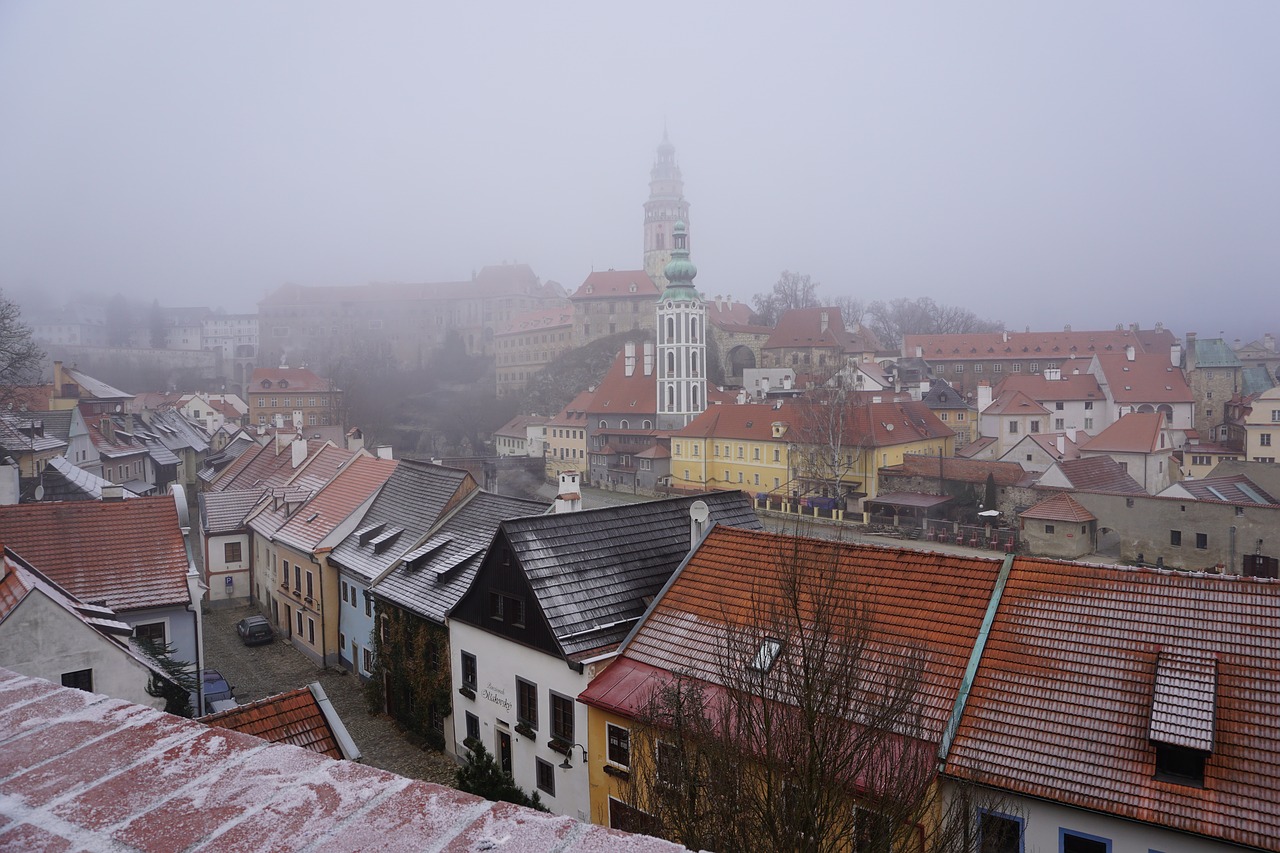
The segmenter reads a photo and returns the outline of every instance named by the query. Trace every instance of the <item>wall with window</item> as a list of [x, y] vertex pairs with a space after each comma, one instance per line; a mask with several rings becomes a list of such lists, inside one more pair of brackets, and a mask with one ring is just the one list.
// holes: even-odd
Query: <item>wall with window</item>
[[246, 603], [253, 592], [250, 588], [251, 572], [250, 535], [244, 531], [231, 534], [202, 537], [205, 572], [205, 581], [209, 588], [206, 595], [211, 608], [236, 606]]
[[1016, 846], [1006, 844], [990, 847], [991, 853], [1113, 853], [1223, 853], [1241, 849], [1235, 846], [1187, 834], [1047, 802], [1008, 795], [997, 810], [1022, 822], [1022, 838]]
[[92, 691], [161, 710], [166, 702], [145, 692], [151, 672], [120, 647], [37, 591], [28, 595], [0, 624], [0, 665], [25, 675], [41, 678], [60, 684], [64, 674], [76, 673], [91, 680]]
[[[473, 732], [500, 763], [508, 762], [516, 783], [530, 795], [537, 790], [549, 810], [584, 820], [590, 819], [589, 772], [579, 747], [571, 747], [566, 755], [567, 736], [590, 750], [587, 707], [576, 700], [597, 670], [590, 664], [579, 674], [563, 660], [457, 620], [450, 620], [449, 633], [453, 693], [452, 748], [464, 756], [470, 715]], [[475, 698], [460, 691], [471, 670], [463, 666], [463, 654], [474, 657], [474, 683], [465, 685]], [[571, 766], [567, 770], [561, 767], [567, 756]], [[531, 697], [536, 701], [531, 709], [526, 702]], [[548, 779], [547, 764], [553, 772]]]

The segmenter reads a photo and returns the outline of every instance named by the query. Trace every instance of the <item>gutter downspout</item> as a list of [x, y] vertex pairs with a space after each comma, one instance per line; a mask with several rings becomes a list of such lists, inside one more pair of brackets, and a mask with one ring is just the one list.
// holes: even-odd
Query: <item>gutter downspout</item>
[[1009, 576], [1015, 555], [1009, 554], [1004, 559], [991, 594], [983, 621], [974, 645], [949, 719], [945, 728], [938, 750], [938, 756], [941, 766], [945, 766], [949, 751], [960, 724], [970, 691], [978, 669], [985, 646]]

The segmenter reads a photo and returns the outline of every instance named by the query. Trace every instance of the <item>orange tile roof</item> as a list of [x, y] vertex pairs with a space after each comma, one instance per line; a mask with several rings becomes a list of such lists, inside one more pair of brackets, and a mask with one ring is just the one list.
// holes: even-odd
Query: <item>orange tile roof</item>
[[596, 299], [610, 297], [633, 297], [650, 296], [656, 301], [660, 293], [656, 284], [644, 270], [605, 270], [592, 272], [569, 298], [574, 299]]
[[594, 391], [586, 390], [578, 393], [568, 405], [547, 422], [548, 428], [569, 426], [585, 428], [586, 424], [585, 415]]
[[975, 483], [985, 483], [987, 476], [991, 475], [998, 486], [1012, 486], [1022, 484], [1031, 476], [1017, 463], [992, 460], [979, 460], [956, 457], [940, 457], [928, 454], [904, 454], [902, 465], [880, 469], [888, 474], [948, 480]]
[[1027, 415], [1047, 415], [1049, 410], [1026, 394], [1017, 390], [1007, 389], [986, 408], [979, 413], [984, 416]]
[[[1104, 331], [1006, 332], [924, 335], [905, 335], [903, 342], [903, 352], [914, 356], [917, 346], [922, 350], [921, 357], [928, 361], [1015, 359], [1062, 361], [1074, 355], [1078, 358], [1086, 358], [1097, 352], [1124, 352], [1125, 346], [1132, 345], [1140, 352], [1146, 351], [1141, 337], [1128, 330]], [[1167, 348], [1164, 357], [1168, 361]]]
[[[644, 374], [644, 351], [638, 351], [635, 356], [632, 376], [626, 376], [626, 355], [620, 352], [591, 396], [586, 408], [588, 414], [608, 414], [635, 417], [642, 415], [655, 416], [657, 411], [657, 377], [652, 373]], [[654, 363], [656, 371], [656, 354]]]
[[[282, 485], [292, 477], [296, 470], [292, 464], [292, 454], [290, 443], [273, 440], [265, 445], [259, 445], [243, 453], [234, 461], [211, 483], [206, 486], [207, 491], [221, 491], [237, 489], [250, 489]], [[313, 439], [307, 439], [307, 459], [311, 458], [326, 448], [327, 442]]]
[[1157, 412], [1140, 413], [1132, 412], [1125, 415], [1080, 446], [1082, 452], [1111, 452], [1152, 453], [1172, 450], [1172, 443], [1167, 441], [1163, 449], [1160, 445], [1160, 437], [1164, 433], [1165, 423], [1164, 415]]
[[1048, 498], [1019, 513], [1020, 518], [1026, 518], [1056, 521], [1079, 522], [1097, 521], [1097, 517], [1086, 508], [1073, 499], [1069, 494], [1062, 492]]
[[1167, 354], [1137, 354], [1132, 362], [1126, 359], [1126, 354], [1122, 353], [1099, 353], [1096, 358], [1108, 385], [1111, 397], [1119, 404], [1162, 404], [1193, 403], [1194, 397], [1184, 374], [1179, 367], [1172, 365]]
[[394, 460], [362, 455], [357, 457], [293, 515], [275, 534], [276, 540], [305, 551], [313, 551], [339, 525], [367, 500], [372, 497], [394, 471], [398, 463]]
[[274, 743], [288, 743], [334, 759], [341, 759], [345, 757], [337, 739], [316, 697], [307, 686], [270, 697], [201, 718], [201, 722], [255, 736]]
[[[266, 390], [262, 384], [265, 381], [270, 382], [269, 391], [278, 393], [321, 392], [336, 392], [342, 390], [333, 386], [330, 380], [323, 378], [306, 368], [255, 368], [246, 389], [246, 394], [253, 395], [259, 394]], [[287, 382], [287, 386], [282, 385], [281, 382]]]
[[[826, 348], [837, 348], [845, 352], [870, 352], [879, 349], [879, 343], [870, 331], [858, 325], [854, 332], [846, 329], [840, 309], [836, 307], [791, 308], [783, 313], [763, 349], [799, 348], [821, 347]], [[827, 329], [823, 330], [821, 317], [823, 313], [827, 313]]]
[[[1158, 570], [1088, 566], [1021, 557], [1014, 562], [946, 768], [947, 773], [1028, 796], [1261, 849], [1280, 850], [1280, 714], [1280, 582]], [[1206, 762], [1203, 788], [1155, 779], [1155, 749], [1149, 740], [1157, 662], [1165, 649], [1217, 660], [1216, 715], [1213, 752]]]
[[1085, 372], [1070, 374], [1064, 371], [1059, 380], [1048, 380], [1041, 374], [1010, 374], [996, 386], [996, 397], [1007, 391], [1019, 391], [1038, 402], [1046, 401], [1103, 400], [1104, 396], [1095, 376]]
[[[623, 648], [623, 658], [667, 672], [684, 672], [712, 684], [720, 683], [722, 656], [719, 650], [726, 621], [747, 627], [762, 601], [774, 600], [784, 576], [783, 564], [790, 563], [836, 572], [839, 584], [859, 590], [871, 610], [869, 647], [891, 655], [913, 646], [926, 650], [920, 697], [924, 739], [940, 739], [980, 628], [1001, 564], [1000, 560], [849, 544], [726, 527], [715, 526], [660, 596]], [[583, 701], [596, 699], [589, 687]], [[644, 701], [638, 693], [632, 701]]]
[[157, 496], [115, 502], [87, 501], [40, 503], [0, 506], [0, 541], [76, 598], [88, 603], [102, 602], [118, 614], [140, 609], [190, 604], [186, 580], [188, 562], [173, 496]]
[[568, 306], [537, 310], [523, 313], [511, 319], [507, 326], [495, 332], [495, 336], [522, 334], [538, 330], [553, 329], [571, 326], [573, 321], [574, 306]]

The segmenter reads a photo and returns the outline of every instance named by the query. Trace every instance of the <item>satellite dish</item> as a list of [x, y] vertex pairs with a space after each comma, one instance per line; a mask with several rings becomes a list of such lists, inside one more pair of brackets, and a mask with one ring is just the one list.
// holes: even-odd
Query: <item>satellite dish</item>
[[44, 497], [45, 493], [44, 486], [40, 484], [35, 487], [34, 492], [34, 497], [37, 502], [42, 501]]
[[701, 500], [696, 500], [690, 507], [690, 516], [693, 521], [700, 523], [706, 522], [709, 517], [709, 508], [706, 502]]

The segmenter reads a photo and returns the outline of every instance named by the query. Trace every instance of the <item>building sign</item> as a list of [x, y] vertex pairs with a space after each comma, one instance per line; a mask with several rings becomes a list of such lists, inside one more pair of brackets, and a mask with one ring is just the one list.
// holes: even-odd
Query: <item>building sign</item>
[[481, 693], [485, 699], [503, 708], [505, 711], [510, 712], [513, 706], [512, 702], [505, 697], [505, 689], [496, 687], [492, 683], [488, 683]]

